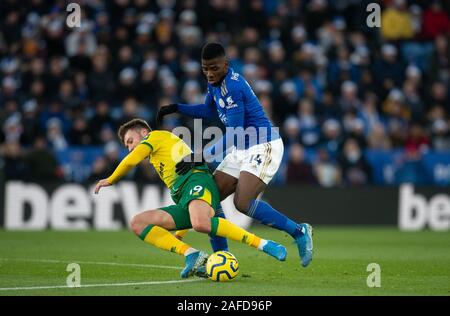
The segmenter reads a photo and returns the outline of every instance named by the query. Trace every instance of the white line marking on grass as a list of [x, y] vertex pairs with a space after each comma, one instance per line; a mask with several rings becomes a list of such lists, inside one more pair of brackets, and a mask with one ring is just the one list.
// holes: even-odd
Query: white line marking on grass
[[19, 258], [0, 258], [0, 260], [7, 261], [20, 261], [31, 262], [54, 263], [70, 263], [75, 262], [79, 264], [105, 265], [116, 266], [125, 266], [136, 267], [153, 268], [172, 269], [181, 270], [183, 267], [171, 266], [160, 265], [146, 264], [122, 263], [108, 262], [86, 261], [68, 260], [39, 259]]
[[179, 283], [196, 282], [206, 280], [204, 279], [192, 279], [190, 280], [179, 280], [157, 281], [140, 282], [124, 283], [120, 283], [98, 284], [91, 284], [81, 285], [78, 287], [70, 287], [66, 285], [62, 286], [44, 286], [22, 287], [0, 288], [0, 291], [17, 291], [34, 290], [57, 289], [75, 289], [79, 288], [100, 287], [108, 287], [125, 286], [148, 285], [168, 284]]

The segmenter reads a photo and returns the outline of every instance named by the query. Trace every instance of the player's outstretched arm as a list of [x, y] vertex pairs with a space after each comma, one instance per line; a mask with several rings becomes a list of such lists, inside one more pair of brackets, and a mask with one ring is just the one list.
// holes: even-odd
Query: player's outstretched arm
[[165, 105], [160, 108], [157, 113], [156, 119], [156, 123], [159, 127], [162, 123], [163, 119], [165, 115], [167, 115], [178, 112], [178, 105], [176, 104], [168, 104], [170, 105]]
[[212, 96], [208, 93], [206, 96], [204, 104], [171, 104], [163, 106], [159, 109], [157, 114], [156, 121], [157, 125], [161, 125], [164, 116], [170, 114], [177, 112], [194, 118], [212, 118], [216, 114], [215, 110], [216, 108]]
[[95, 190], [95, 194], [98, 194], [99, 190], [103, 187], [109, 186], [113, 185], [107, 180], [109, 179], [103, 179], [99, 181], [96, 185]]
[[95, 195], [99, 192], [100, 188], [105, 186], [109, 186], [115, 183], [124, 176], [132, 169], [144, 159], [149, 156], [151, 150], [150, 146], [141, 143], [128, 154], [121, 162], [117, 167], [111, 176], [106, 179], [103, 179], [98, 182], [95, 189]]

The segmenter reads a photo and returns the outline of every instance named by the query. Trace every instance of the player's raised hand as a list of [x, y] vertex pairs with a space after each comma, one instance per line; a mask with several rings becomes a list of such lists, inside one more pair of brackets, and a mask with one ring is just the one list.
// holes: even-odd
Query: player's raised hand
[[164, 116], [169, 114], [176, 113], [178, 110], [178, 105], [176, 104], [168, 104], [170, 105], [165, 105], [161, 107], [158, 111], [156, 118], [156, 124], [160, 127]]
[[111, 186], [112, 185], [107, 179], [103, 179], [99, 181], [96, 185], [95, 190], [95, 194], [99, 194], [98, 193], [101, 187]]

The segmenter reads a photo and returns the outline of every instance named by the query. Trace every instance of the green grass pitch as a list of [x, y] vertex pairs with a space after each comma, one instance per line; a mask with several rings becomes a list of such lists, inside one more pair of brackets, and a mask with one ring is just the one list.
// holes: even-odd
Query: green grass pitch
[[[0, 231], [0, 295], [165, 295], [182, 296], [192, 295], [235, 296], [249, 296], [262, 295], [266, 296], [335, 295], [450, 295], [450, 234], [446, 232], [400, 232], [395, 228], [357, 228], [315, 227], [314, 236], [315, 258], [307, 269], [300, 266], [297, 249], [289, 236], [273, 229], [254, 226], [250, 230], [264, 238], [273, 239], [285, 245], [288, 251], [286, 262], [279, 262], [263, 253], [236, 242], [229, 241], [230, 251], [238, 258], [240, 269], [238, 277], [231, 282], [221, 283], [195, 278], [188, 282], [180, 282], [179, 273], [184, 264], [184, 259], [180, 256], [157, 249], [141, 241], [129, 231], [109, 232], [57, 232], [53, 231], [37, 232], [18, 232]], [[69, 263], [79, 263], [81, 271], [81, 288], [64, 288], [68, 274], [66, 268]], [[378, 263], [381, 269], [381, 287], [371, 288], [367, 286], [368, 271], [367, 266], [371, 263]], [[208, 236], [191, 231], [184, 239], [195, 247], [210, 251]]]

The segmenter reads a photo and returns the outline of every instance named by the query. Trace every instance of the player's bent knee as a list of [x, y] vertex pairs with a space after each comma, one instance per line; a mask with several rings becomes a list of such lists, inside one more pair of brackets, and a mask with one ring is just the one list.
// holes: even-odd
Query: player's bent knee
[[145, 228], [144, 225], [143, 221], [141, 220], [139, 215], [134, 215], [136, 216], [133, 216], [130, 222], [130, 227], [133, 232], [137, 235], [139, 236], [144, 228]]
[[236, 195], [233, 202], [235, 206], [238, 211], [244, 214], [247, 214], [249, 206], [249, 201], [237, 198], [236, 199]]
[[211, 229], [211, 225], [209, 217], [208, 219], [194, 220], [193, 222], [191, 219], [192, 227], [196, 232], [205, 233], [210, 233]]

